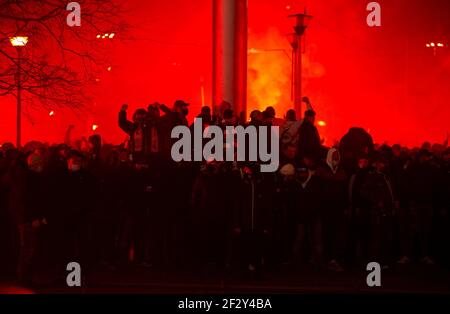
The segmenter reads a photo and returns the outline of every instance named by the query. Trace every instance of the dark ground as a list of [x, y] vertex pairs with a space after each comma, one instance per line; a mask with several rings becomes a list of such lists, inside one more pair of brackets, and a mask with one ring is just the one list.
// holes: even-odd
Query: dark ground
[[[353, 294], [364, 293], [377, 293], [450, 294], [450, 271], [436, 266], [429, 266], [413, 264], [404, 266], [395, 266], [386, 270], [382, 270], [381, 287], [371, 288], [367, 286], [366, 281], [367, 272], [363, 270], [348, 270], [341, 273], [335, 273], [325, 270], [320, 270], [308, 265], [296, 270], [288, 269], [281, 269], [265, 274], [260, 278], [252, 278], [240, 279], [218, 273], [214, 271], [197, 273], [178, 270], [165, 271], [135, 266], [129, 267], [119, 270], [107, 270], [93, 272], [87, 281], [83, 282], [83, 288], [70, 288], [64, 286], [65, 280], [61, 278], [59, 286], [49, 285], [45, 278], [36, 278], [40, 284], [28, 291], [35, 293], [121, 293], [158, 294], [229, 294], [233, 293], [264, 294], [327, 293], [348, 293]], [[2, 282], [0, 286], [0, 293], [22, 293], [27, 291], [13, 282]]]

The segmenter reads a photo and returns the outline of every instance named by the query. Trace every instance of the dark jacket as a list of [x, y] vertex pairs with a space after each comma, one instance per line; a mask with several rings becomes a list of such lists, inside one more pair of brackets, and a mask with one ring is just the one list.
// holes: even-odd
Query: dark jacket
[[321, 179], [323, 186], [322, 202], [323, 202], [325, 212], [326, 211], [341, 210], [348, 206], [348, 177], [344, 169], [340, 165], [334, 173], [331, 168], [325, 163], [319, 166], [317, 170], [316, 175]]
[[299, 129], [298, 150], [298, 154], [300, 158], [309, 157], [315, 159], [320, 159], [321, 155], [321, 149], [322, 151], [319, 134], [317, 128], [310, 122], [305, 119]]
[[159, 118], [149, 119], [147, 118], [141, 126], [142, 130], [142, 148], [137, 152], [136, 133], [139, 127], [137, 123], [132, 122], [127, 119], [127, 112], [123, 110], [119, 111], [118, 119], [119, 127], [126, 133], [130, 136], [129, 145], [130, 152], [133, 154], [133, 160], [137, 162], [145, 162], [145, 156], [152, 152], [152, 144], [156, 144], [152, 141], [158, 141], [157, 146], [160, 152], [161, 127]]
[[269, 231], [271, 228], [271, 222], [274, 208], [275, 190], [275, 176], [268, 174], [258, 174], [251, 179], [244, 178], [238, 183], [236, 196], [237, 204], [234, 211], [234, 225], [244, 230], [251, 231]]
[[363, 129], [357, 127], [353, 127], [343, 136], [341, 140], [339, 145], [342, 158], [343, 165], [347, 172], [352, 174], [356, 172], [358, 164], [358, 158], [361, 156], [371, 156], [374, 151], [374, 145], [373, 140], [370, 134]]
[[194, 183], [192, 193], [192, 217], [195, 224], [202, 224], [217, 223], [219, 222], [228, 227], [231, 222], [232, 214], [232, 208], [236, 202], [234, 193], [236, 180], [232, 179], [232, 174], [221, 171], [218, 173], [214, 173], [205, 167], [199, 174]]
[[50, 198], [50, 196], [47, 189], [48, 185], [43, 174], [36, 173], [26, 168], [19, 167], [15, 169], [10, 178], [9, 201], [9, 208], [11, 212], [11, 217], [13, 217], [17, 225], [30, 223], [37, 219], [42, 220], [46, 215], [46, 210], [49, 208], [47, 203]]
[[83, 219], [98, 209], [98, 202], [100, 190], [96, 178], [84, 170], [81, 170], [76, 172], [66, 171], [61, 177], [61, 183], [63, 187], [60, 191], [61, 194], [59, 198], [61, 200], [60, 209], [64, 213], [61, 213], [64, 220], [79, 219]]
[[394, 206], [394, 194], [391, 183], [390, 178], [386, 175], [382, 173], [375, 171], [371, 171], [366, 175], [361, 187], [361, 195], [365, 202], [369, 207], [370, 210], [377, 215], [389, 215], [393, 214]]
[[321, 215], [321, 210], [323, 207], [323, 198], [322, 200], [323, 192], [323, 187], [320, 178], [313, 174], [310, 179], [304, 187], [299, 181], [296, 185], [296, 191], [294, 195], [294, 212], [290, 216], [294, 219], [297, 224], [311, 223], [313, 220]]
[[349, 205], [352, 210], [352, 215], [357, 215], [361, 214], [361, 210], [367, 210], [370, 205], [367, 199], [363, 196], [362, 191], [362, 186], [365, 181], [369, 173], [369, 169], [368, 168], [364, 169], [358, 169], [355, 174], [353, 174], [350, 178], [348, 190], [348, 195]]
[[185, 117], [183, 117], [178, 113], [173, 111], [169, 111], [161, 117], [159, 122], [160, 136], [160, 146], [162, 154], [167, 157], [170, 156], [172, 144], [178, 139], [172, 139], [171, 136], [172, 129], [176, 126], [188, 126], [188, 123]]
[[410, 202], [422, 204], [433, 204], [433, 199], [434, 193], [436, 189], [437, 170], [434, 166], [429, 163], [422, 163], [416, 162], [409, 167], [406, 171], [407, 180], [408, 184], [408, 197]]

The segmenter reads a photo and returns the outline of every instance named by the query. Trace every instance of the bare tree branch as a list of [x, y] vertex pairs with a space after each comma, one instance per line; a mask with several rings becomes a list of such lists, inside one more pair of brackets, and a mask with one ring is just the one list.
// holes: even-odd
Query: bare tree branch
[[[21, 48], [21, 60], [20, 64], [21, 78], [21, 85], [28, 103], [45, 108], [64, 107], [76, 110], [83, 109], [92, 101], [91, 88], [100, 72], [104, 70], [109, 61], [108, 54], [113, 43], [126, 33], [129, 26], [122, 20], [126, 12], [121, 2], [117, 0], [77, 0], [81, 7], [81, 27], [71, 27], [67, 25], [66, 19], [70, 12], [65, 9], [70, 0], [0, 0], [0, 96], [14, 95], [17, 88], [16, 75], [19, 65], [17, 51], [11, 46], [9, 38], [16, 36], [26, 36], [30, 38], [26, 47]], [[97, 40], [97, 34], [101, 35], [115, 33], [114, 41], [109, 40]]]

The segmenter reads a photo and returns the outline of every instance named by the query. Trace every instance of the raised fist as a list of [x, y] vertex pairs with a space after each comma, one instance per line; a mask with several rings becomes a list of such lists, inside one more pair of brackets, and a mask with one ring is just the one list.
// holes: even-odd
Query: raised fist
[[123, 111], [127, 111], [128, 107], [128, 104], [124, 104], [123, 106], [122, 104], [121, 110]]

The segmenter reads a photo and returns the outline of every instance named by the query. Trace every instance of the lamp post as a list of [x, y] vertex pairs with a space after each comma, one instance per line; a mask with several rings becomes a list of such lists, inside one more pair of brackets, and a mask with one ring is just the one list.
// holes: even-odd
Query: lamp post
[[17, 148], [21, 148], [21, 50], [28, 42], [28, 37], [24, 36], [18, 36], [12, 37], [10, 39], [12, 46], [16, 47], [18, 56], [17, 65], [17, 115], [16, 136], [16, 144]]
[[289, 18], [295, 18], [294, 32], [291, 36], [290, 44], [293, 50], [292, 66], [293, 70], [293, 81], [294, 107], [298, 117], [300, 118], [302, 115], [302, 47], [301, 43], [304, 33], [308, 26], [312, 16], [306, 14], [306, 8], [304, 13], [289, 15]]

